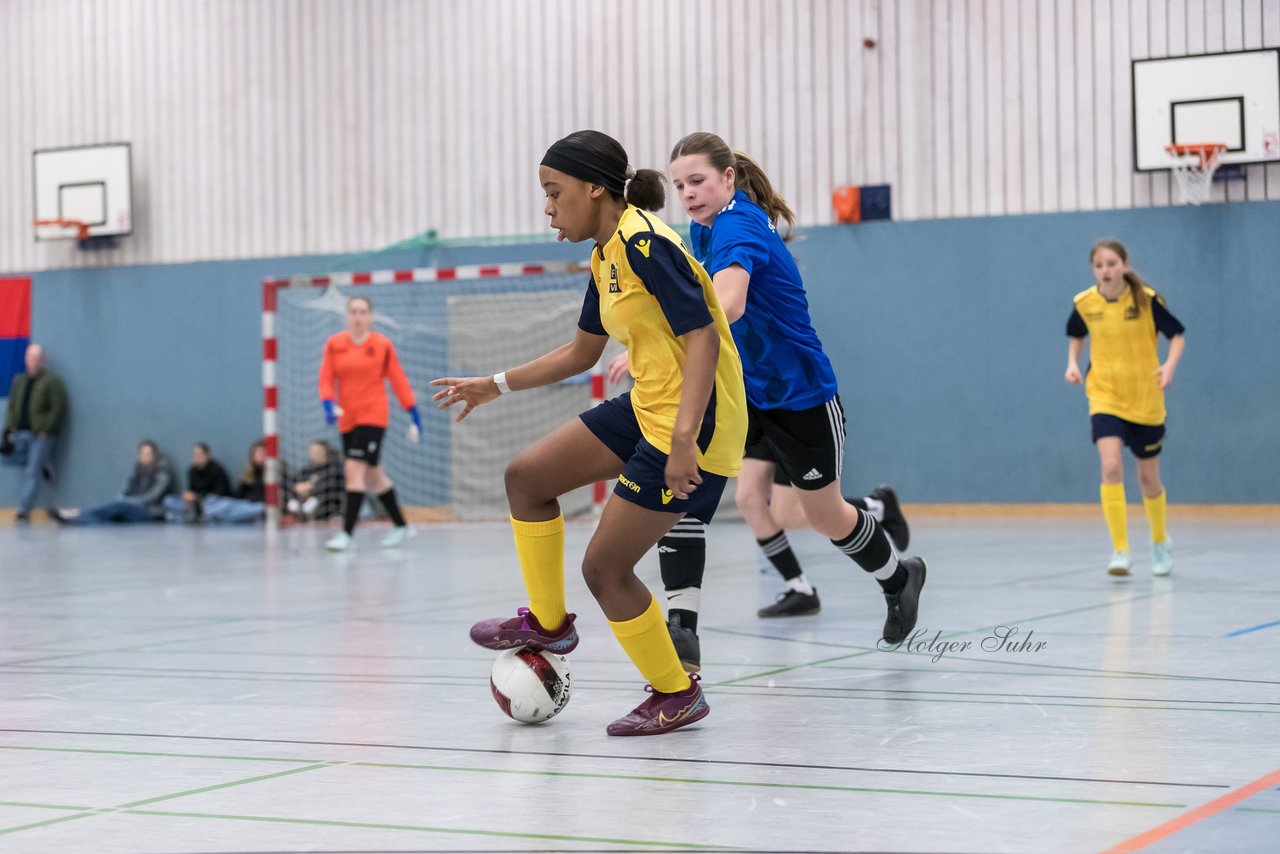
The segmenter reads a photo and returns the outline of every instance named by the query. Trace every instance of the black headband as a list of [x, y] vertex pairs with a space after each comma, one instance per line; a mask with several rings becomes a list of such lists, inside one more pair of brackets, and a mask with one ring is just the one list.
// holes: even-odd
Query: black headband
[[600, 155], [566, 137], [556, 142], [549, 148], [541, 161], [543, 165], [584, 181], [604, 187], [612, 193], [619, 196], [623, 195], [628, 172], [625, 160]]

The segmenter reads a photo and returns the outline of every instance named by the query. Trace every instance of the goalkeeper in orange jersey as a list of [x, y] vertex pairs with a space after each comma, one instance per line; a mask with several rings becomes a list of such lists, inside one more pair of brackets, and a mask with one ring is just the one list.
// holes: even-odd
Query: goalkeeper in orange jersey
[[382, 547], [398, 547], [412, 535], [398, 504], [392, 481], [380, 465], [380, 454], [389, 415], [389, 402], [384, 383], [389, 380], [399, 402], [413, 420], [407, 435], [415, 444], [421, 437], [421, 423], [412, 388], [401, 366], [394, 346], [388, 338], [372, 330], [373, 309], [371, 300], [361, 295], [348, 299], [346, 315], [347, 330], [333, 335], [326, 341], [319, 376], [319, 392], [328, 425], [337, 424], [341, 433], [344, 460], [345, 500], [343, 531], [330, 538], [325, 545], [330, 551], [345, 551], [353, 546], [353, 533], [365, 493], [372, 490], [396, 527], [382, 540]]

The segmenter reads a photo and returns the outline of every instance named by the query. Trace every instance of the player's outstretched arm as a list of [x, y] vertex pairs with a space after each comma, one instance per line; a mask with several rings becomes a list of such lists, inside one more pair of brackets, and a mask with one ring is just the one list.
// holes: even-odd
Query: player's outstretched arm
[[[552, 384], [587, 371], [598, 362], [607, 341], [607, 336], [596, 335], [579, 329], [573, 341], [520, 366], [505, 371], [505, 383], [511, 391], [530, 389]], [[431, 380], [431, 386], [442, 387], [432, 398], [441, 410], [462, 402], [464, 407], [455, 420], [460, 421], [476, 407], [495, 399], [503, 392], [492, 375], [485, 377], [455, 378], [451, 377]]]

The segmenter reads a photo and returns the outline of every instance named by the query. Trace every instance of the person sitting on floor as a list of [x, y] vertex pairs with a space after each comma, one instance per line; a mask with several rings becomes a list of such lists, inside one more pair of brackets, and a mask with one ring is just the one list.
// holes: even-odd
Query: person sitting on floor
[[230, 497], [213, 495], [206, 496], [203, 502], [204, 518], [212, 523], [248, 523], [260, 521], [265, 517], [265, 466], [266, 458], [265, 443], [258, 439], [250, 447], [248, 463], [239, 483]]
[[336, 449], [326, 440], [318, 439], [311, 443], [308, 449], [308, 464], [302, 468], [289, 486], [286, 510], [301, 521], [327, 519], [340, 513], [343, 505], [344, 491], [342, 465]]
[[166, 521], [193, 523], [201, 521], [203, 516], [203, 501], [209, 495], [230, 496], [232, 492], [230, 481], [225, 469], [211, 454], [210, 446], [204, 442], [198, 442], [192, 447], [191, 464], [187, 472], [187, 488], [181, 496], [173, 495], [165, 497]]
[[90, 525], [100, 524], [154, 522], [164, 520], [164, 498], [176, 491], [177, 481], [173, 467], [167, 456], [161, 453], [154, 441], [147, 439], [139, 443], [136, 462], [121, 492], [115, 500], [79, 512], [61, 510], [55, 507], [49, 507], [49, 515], [56, 521], [63, 524]]

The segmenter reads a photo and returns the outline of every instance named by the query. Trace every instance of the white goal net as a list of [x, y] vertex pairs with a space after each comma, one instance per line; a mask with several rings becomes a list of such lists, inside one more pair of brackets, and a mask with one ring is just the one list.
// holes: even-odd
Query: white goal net
[[[367, 296], [373, 303], [376, 330], [390, 338], [413, 388], [423, 423], [422, 441], [414, 446], [406, 437], [409, 420], [390, 391], [391, 415], [381, 458], [411, 521], [504, 519], [508, 515], [503, 484], [503, 469], [518, 451], [593, 404], [592, 376], [584, 375], [553, 386], [520, 392], [475, 410], [461, 424], [454, 422], [458, 407], [440, 412], [431, 401], [431, 378], [485, 375], [521, 364], [573, 339], [588, 275], [581, 265], [561, 263], [462, 267], [300, 277], [265, 282], [264, 345], [268, 448], [280, 461], [272, 467], [286, 499], [291, 475], [307, 463], [308, 445], [321, 437], [340, 447], [337, 429], [326, 426], [318, 394], [318, 374], [325, 339], [345, 328], [346, 300], [353, 295]], [[561, 499], [566, 516], [590, 510], [594, 489], [587, 487]]]

